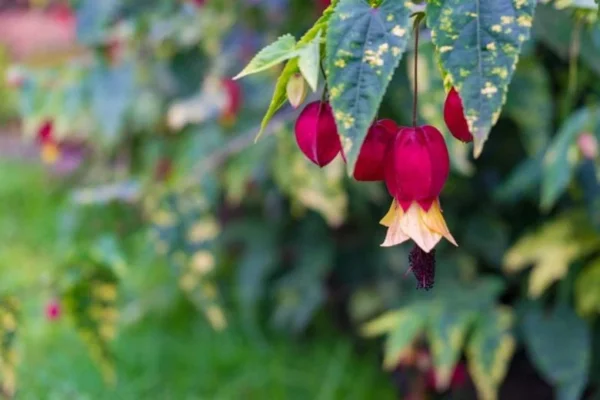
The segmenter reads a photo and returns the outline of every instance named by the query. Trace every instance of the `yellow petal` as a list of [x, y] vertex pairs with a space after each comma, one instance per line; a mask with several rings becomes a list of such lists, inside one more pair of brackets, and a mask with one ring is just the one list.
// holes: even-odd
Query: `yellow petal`
[[439, 203], [439, 200], [436, 199], [430, 208], [427, 212], [423, 210], [419, 207], [421, 219], [422, 219], [429, 229], [441, 235], [448, 240], [448, 241], [456, 246], [458, 246], [455, 240], [451, 234], [443, 217]]
[[408, 210], [400, 220], [399, 226], [403, 233], [411, 238], [424, 252], [430, 252], [441, 239], [442, 235], [436, 231], [429, 228], [423, 219], [421, 215], [423, 212], [420, 206], [415, 202], [413, 202]]
[[[383, 247], [389, 247], [397, 245], [403, 243], [411, 238], [405, 234], [400, 227], [401, 221], [405, 214], [402, 209], [403, 208], [398, 207], [394, 210], [394, 204], [393, 202], [392, 207], [386, 216], [385, 216], [381, 223], [389, 227], [384, 242], [380, 245]], [[383, 223], [385, 219], [387, 224]]]
[[54, 164], [57, 160], [60, 154], [59, 149], [57, 145], [53, 143], [49, 144], [45, 144], [42, 146], [41, 157], [43, 162], [47, 164]]
[[380, 224], [384, 226], [389, 227], [391, 226], [395, 216], [396, 212], [401, 212], [399, 213], [403, 214], [403, 211], [401, 207], [399, 207], [395, 200], [392, 200], [392, 202], [389, 210], [385, 216], [380, 220]]

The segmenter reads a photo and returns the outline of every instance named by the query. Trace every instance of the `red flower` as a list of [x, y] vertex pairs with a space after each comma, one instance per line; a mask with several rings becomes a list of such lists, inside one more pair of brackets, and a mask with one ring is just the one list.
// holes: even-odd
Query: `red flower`
[[295, 127], [295, 134], [298, 145], [303, 153], [314, 163], [321, 167], [328, 165], [341, 151], [341, 144], [331, 107], [326, 101], [322, 103], [318, 101], [307, 105], [298, 117]]
[[457, 139], [464, 142], [469, 142], [473, 141], [473, 137], [469, 129], [464, 113], [463, 103], [457, 91], [453, 87], [448, 94], [445, 102], [444, 111], [444, 119], [447, 126], [453, 136]]
[[61, 306], [57, 299], [52, 299], [46, 306], [45, 312], [47, 320], [54, 321], [60, 318], [61, 314]]
[[393, 120], [380, 120], [371, 126], [363, 143], [358, 157], [353, 176], [358, 181], [380, 181], [384, 180], [384, 158], [388, 148], [399, 128]]
[[431, 126], [423, 126], [414, 128], [405, 128], [401, 129], [392, 144], [386, 159], [386, 168], [385, 179], [389, 192], [399, 203], [406, 212], [412, 202], [418, 202], [425, 210], [429, 209], [442, 190], [449, 173], [449, 154], [443, 137], [437, 129]]
[[45, 121], [40, 127], [37, 134], [37, 138], [41, 145], [41, 157], [43, 162], [47, 164], [54, 164], [60, 156], [60, 151], [58, 143], [54, 137], [53, 133], [54, 129], [52, 121]]
[[228, 124], [232, 124], [234, 123], [242, 103], [242, 93], [240, 85], [232, 79], [225, 79], [221, 81], [224, 88], [227, 99], [227, 101], [221, 117], [223, 121]]
[[443, 137], [437, 129], [431, 126], [422, 126], [411, 128], [402, 128], [398, 133], [386, 155], [385, 162], [385, 180], [388, 190], [394, 199], [388, 214], [382, 219], [381, 223], [389, 228], [386, 238], [382, 246], [391, 246], [402, 243], [407, 240], [412, 239], [424, 252], [429, 253], [443, 237], [456, 245], [455, 241], [450, 233], [442, 216], [438, 198], [449, 175], [449, 154]]

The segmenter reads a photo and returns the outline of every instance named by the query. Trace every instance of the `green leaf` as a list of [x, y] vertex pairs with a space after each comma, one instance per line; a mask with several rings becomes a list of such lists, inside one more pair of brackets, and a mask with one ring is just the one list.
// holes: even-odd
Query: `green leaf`
[[528, 39], [536, 0], [479, 0], [473, 1], [451, 0], [430, 0], [427, 6], [427, 25], [432, 29], [432, 39], [439, 52], [442, 66], [448, 73], [447, 77], [460, 94], [464, 105], [465, 115], [474, 138], [474, 153], [477, 157], [482, 151], [492, 126], [497, 122], [506, 97], [507, 89], [516, 65], [522, 44]]
[[436, 385], [438, 390], [444, 390], [449, 387], [453, 371], [460, 357], [462, 349], [468, 330], [477, 314], [472, 310], [447, 306], [438, 303], [430, 312], [431, 315], [428, 328], [428, 334], [436, 377]]
[[114, 384], [116, 379], [114, 354], [111, 348], [110, 344], [116, 333], [118, 318], [117, 302], [118, 292], [118, 279], [112, 270], [102, 265], [83, 260], [84, 266], [87, 262], [87, 269], [81, 274], [81, 262], [76, 266], [72, 267], [73, 275], [77, 276], [76, 280], [62, 296], [66, 311], [70, 314], [81, 337], [89, 348], [91, 357], [95, 360], [101, 370], [105, 380], [110, 384]]
[[[575, 20], [569, 13], [556, 10], [549, 5], [540, 4], [536, 11], [536, 18], [533, 29], [534, 36], [546, 45], [565, 61], [569, 61], [571, 51], [572, 35], [575, 25]], [[584, 63], [597, 74], [600, 74], [600, 46], [593, 35], [599, 35], [600, 29], [597, 24], [589, 29], [582, 29], [580, 33], [580, 47], [579, 56]]]
[[111, 146], [116, 144], [124, 130], [126, 113], [133, 102], [135, 98], [135, 77], [133, 65], [129, 64], [120, 64], [122, 65], [111, 67], [98, 66], [92, 71], [91, 78], [91, 103], [94, 116], [102, 134], [101, 138], [104, 145]]
[[427, 313], [428, 309], [428, 304], [415, 304], [398, 311], [395, 315], [395, 326], [387, 336], [384, 347], [384, 358], [383, 365], [385, 369], [392, 370], [397, 366], [404, 355], [412, 346], [416, 338], [424, 329], [428, 315]]
[[563, 215], [556, 219], [547, 223], [537, 230], [522, 237], [506, 254], [504, 258], [504, 269], [508, 272], [518, 272], [533, 264], [534, 266], [529, 283], [529, 297], [538, 298], [551, 284], [565, 276], [572, 262], [582, 256], [595, 249], [600, 242], [600, 238], [588, 222], [586, 214], [580, 211], [574, 211]]
[[299, 51], [299, 67], [302, 74], [310, 86], [314, 93], [317, 89], [320, 70], [320, 59], [321, 37], [321, 31], [319, 31], [313, 40], [300, 50]]
[[492, 311], [481, 314], [476, 321], [473, 332], [467, 345], [468, 364], [470, 373], [480, 398], [484, 400], [496, 400], [498, 389], [504, 379], [510, 362], [516, 346], [512, 330], [514, 319], [512, 309], [505, 307], [500, 307]]
[[16, 391], [17, 385], [16, 379], [17, 371], [16, 371], [18, 359], [16, 351], [16, 345], [17, 333], [19, 328], [20, 306], [19, 302], [14, 298], [10, 296], [4, 296], [0, 301], [0, 388], [4, 397], [12, 399]]
[[579, 161], [578, 152], [576, 146], [576, 140], [579, 134], [589, 126], [590, 130], [593, 126], [594, 113], [586, 107], [575, 112], [564, 122], [556, 136], [553, 139], [544, 158], [543, 165], [541, 204], [542, 209], [547, 210], [552, 207], [569, 184], [572, 178], [575, 168]]
[[296, 47], [296, 40], [291, 34], [287, 34], [278, 38], [277, 40], [261, 50], [240, 73], [232, 79], [239, 79], [245, 76], [261, 72], [274, 66], [284, 61], [297, 56]]
[[361, 335], [368, 337], [372, 337], [382, 335], [390, 332], [402, 321], [403, 315], [404, 310], [400, 310], [390, 311], [385, 313], [363, 325], [361, 328]]
[[[256, 137], [255, 142], [259, 139], [268, 124], [277, 111], [287, 102], [287, 95], [286, 90], [288, 82], [293, 75], [299, 71], [298, 58], [293, 58], [287, 62], [276, 83], [273, 96], [268, 109], [261, 123], [260, 130]], [[330, 18], [339, 0], [333, 0], [330, 5], [323, 13], [323, 14], [298, 42], [295, 49], [300, 49], [311, 42], [317, 35], [325, 33], [327, 30]]]
[[209, 211], [206, 197], [196, 191], [189, 191], [184, 193], [169, 192], [150, 210], [153, 226], [153, 237], [156, 251], [160, 255], [164, 255], [177, 274], [180, 288], [197, 309], [203, 312], [211, 325], [216, 330], [226, 329], [227, 321], [221, 305], [220, 295], [214, 278], [217, 262], [214, 252], [214, 243], [221, 231], [221, 227], [218, 221]]
[[410, 28], [409, 19], [410, 9], [404, 1], [384, 0], [379, 7], [373, 8], [364, 0], [341, 0], [330, 22], [326, 38], [326, 67], [331, 102], [339, 133], [342, 137], [342, 141], [350, 172], [352, 172], [368, 129], [376, 115], [386, 89], [406, 47]]
[[545, 312], [538, 303], [534, 303], [526, 307], [522, 323], [522, 329], [527, 350], [534, 364], [541, 374], [551, 383], [557, 387], [557, 400], [576, 400], [580, 399], [586, 384], [591, 359], [590, 354], [591, 343], [590, 330], [586, 323], [575, 314], [573, 310], [564, 305], [560, 305], [550, 312]]
[[520, 125], [522, 132], [522, 142], [529, 155], [533, 156], [545, 149], [551, 135], [553, 108], [550, 79], [546, 70], [536, 59], [528, 58], [520, 62], [509, 89], [506, 107], [506, 113]]
[[597, 258], [578, 275], [575, 285], [575, 301], [577, 310], [580, 315], [587, 316], [592, 316], [595, 314], [600, 314], [600, 292], [598, 289], [600, 286], [600, 258]]

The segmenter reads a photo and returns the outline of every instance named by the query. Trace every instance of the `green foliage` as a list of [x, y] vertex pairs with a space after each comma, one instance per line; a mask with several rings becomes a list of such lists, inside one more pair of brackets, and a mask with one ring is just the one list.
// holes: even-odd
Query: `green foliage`
[[552, 284], [566, 275], [572, 262], [594, 250], [600, 243], [600, 238], [595, 230], [590, 225], [584, 212], [572, 212], [554, 220], [540, 227], [537, 231], [524, 236], [506, 253], [504, 260], [504, 267], [507, 272], [517, 272], [533, 264], [534, 268], [530, 276], [528, 293], [530, 297], [536, 298], [542, 295]]
[[[269, 122], [275, 114], [287, 101], [287, 95], [286, 90], [287, 84], [292, 76], [296, 73], [300, 71], [298, 58], [294, 58], [287, 62], [276, 82], [273, 96], [266, 113], [262, 120], [259, 132], [257, 136], [257, 140], [264, 131]], [[332, 14], [339, 0], [332, 0], [330, 6], [324, 10], [323, 14], [298, 42], [296, 46], [296, 50], [302, 50], [302, 48], [310, 44], [317, 36], [325, 34]], [[307, 52], [302, 54], [310, 54], [311, 50]]]
[[[0, 304], [5, 347], [0, 353], [0, 380], [6, 393], [17, 392], [18, 397], [169, 398], [390, 398], [460, 391], [494, 400], [510, 366], [530, 362], [564, 399], [578, 398], [586, 385], [598, 352], [590, 337], [598, 337], [598, 276], [600, 180], [594, 138], [600, 139], [598, 118], [600, 34], [595, 6], [589, 1], [558, 1], [536, 6], [534, 0], [432, 0], [426, 3], [389, 0], [334, 0], [318, 19], [312, 2], [211, 0], [199, 7], [195, 1], [83, 1], [77, 2], [78, 34], [86, 57], [55, 66], [23, 65], [24, 79], [18, 88], [23, 128], [33, 150], [24, 153], [32, 165], [0, 164], [0, 261], [2, 293], [18, 296], [19, 310]], [[379, 249], [385, 230], [377, 224], [390, 202], [382, 183], [354, 183], [344, 172], [344, 156], [322, 170], [306, 161], [295, 142], [292, 128], [295, 112], [280, 113], [260, 144], [252, 147], [252, 139], [287, 102], [287, 85], [295, 75], [320, 98], [331, 101], [351, 171], [372, 120], [390, 117], [403, 127], [411, 124], [411, 114], [443, 131], [454, 171], [441, 195], [445, 219], [461, 247], [439, 246], [434, 290], [415, 292], [405, 247]], [[444, 100], [451, 85], [460, 91], [479, 154], [491, 131], [486, 151], [475, 161], [469, 154], [470, 146], [455, 140], [444, 127]], [[377, 351], [360, 342], [369, 358], [357, 361], [345, 337], [362, 325], [364, 336], [385, 335], [382, 365], [414, 392], [392, 393], [388, 379], [373, 374]], [[48, 144], [38, 131], [44, 122], [53, 122], [52, 138], [59, 156], [54, 165], [33, 166], [38, 144]], [[39, 322], [40, 306], [49, 299], [63, 298], [64, 314], [76, 327], [53, 320]], [[457, 388], [453, 376], [465, 358], [474, 387]], [[421, 45], [402, 61], [412, 26], [418, 29]], [[282, 345], [270, 328], [303, 339]], [[238, 77], [253, 75], [251, 79], [231, 82], [230, 77], [262, 47]], [[531, 357], [511, 359], [518, 345], [525, 345]], [[0, 157], [16, 155], [10, 141], [0, 146]], [[256, 74], [286, 62], [279, 75]], [[92, 359], [114, 387], [104, 387]], [[431, 373], [438, 388], [422, 387]], [[263, 91], [273, 82], [276, 88], [270, 100]], [[336, 321], [335, 339], [328, 338], [331, 321]], [[541, 302], [519, 307], [527, 296]], [[418, 95], [417, 110], [412, 108], [414, 83]], [[21, 349], [23, 361], [17, 365], [13, 354]], [[284, 31], [306, 32], [299, 40]], [[564, 349], [553, 349], [551, 343], [565, 343]], [[516, 323], [524, 335], [512, 334]], [[269, 46], [263, 40], [280, 37]]]
[[[522, 328], [527, 349], [537, 368], [557, 389], [557, 400], [574, 400], [579, 399], [584, 389], [587, 380], [590, 361], [590, 354], [588, 350], [591, 344], [589, 328], [568, 306], [560, 304], [548, 313], [543, 310], [540, 304], [534, 303], [527, 305], [523, 311]], [[560, 345], [557, 346], [556, 338], [561, 338]]]
[[13, 297], [4, 297], [0, 302], [0, 336], [1, 340], [0, 351], [0, 384], [1, 392], [3, 397], [10, 397], [14, 396], [16, 389], [16, 370], [18, 359], [16, 351], [16, 343], [19, 321], [19, 302]]
[[541, 207], [545, 209], [551, 208], [567, 187], [570, 182], [576, 166], [580, 160], [575, 146], [577, 137], [580, 133], [587, 131], [594, 131], [600, 124], [600, 110], [584, 108], [573, 113], [563, 124], [550, 145], [544, 159], [544, 165], [542, 182]]
[[498, 121], [502, 106], [506, 99], [506, 93], [518, 59], [522, 44], [527, 40], [532, 23], [536, 0], [483, 0], [475, 2], [466, 2], [454, 0], [432, 0], [427, 4], [427, 24], [432, 30], [432, 39], [437, 48], [442, 66], [447, 73], [446, 77], [461, 95], [465, 111], [465, 116], [475, 139], [474, 155], [479, 155], [493, 125]]
[[535, 58], [527, 58], [521, 60], [509, 88], [505, 112], [520, 125], [523, 132], [522, 138], [523, 144], [529, 155], [534, 156], [545, 150], [552, 132], [552, 124], [553, 106], [551, 94], [550, 78], [542, 65]]
[[512, 309], [504, 307], [499, 307], [477, 318], [474, 330], [466, 350], [469, 358], [469, 370], [481, 399], [496, 399], [499, 387], [505, 376], [513, 353], [515, 349], [515, 339], [512, 333], [512, 328], [514, 317]]
[[407, 45], [409, 34], [409, 18], [410, 10], [404, 2], [385, 0], [377, 7], [373, 8], [363, 0], [341, 0], [331, 19], [327, 33], [326, 58], [327, 81], [330, 93], [330, 99], [349, 169], [352, 174], [361, 147], [369, 127], [376, 115], [377, 111], [392, 75], [398, 64]]
[[105, 380], [110, 384], [114, 385], [116, 378], [114, 366], [114, 355], [109, 343], [115, 336], [119, 312], [117, 308], [118, 288], [118, 280], [113, 271], [102, 264], [95, 264], [92, 260], [81, 259], [74, 260], [71, 275], [72, 282], [62, 296], [66, 311], [70, 314], [81, 337], [89, 348], [90, 354], [100, 366]]
[[299, 56], [296, 50], [296, 40], [292, 35], [288, 34], [280, 37], [277, 40], [260, 51], [250, 62], [234, 79], [238, 79], [248, 75], [257, 73], [263, 71], [291, 58]]

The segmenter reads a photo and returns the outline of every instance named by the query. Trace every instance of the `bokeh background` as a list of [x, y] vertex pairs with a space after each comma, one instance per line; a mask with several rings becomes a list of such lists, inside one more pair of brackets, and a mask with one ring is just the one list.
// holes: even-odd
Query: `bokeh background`
[[[432, 291], [418, 291], [408, 265], [408, 247], [380, 248], [386, 229], [377, 223], [389, 207], [390, 198], [382, 183], [358, 183], [347, 177], [341, 158], [323, 170], [308, 162], [296, 146], [292, 129], [297, 112], [288, 106], [278, 113], [257, 143], [253, 142], [270, 99], [279, 67], [240, 81], [231, 80], [260, 48], [288, 31], [299, 39], [330, 3], [322, 0], [0, 0], [0, 337], [0, 388], [2, 397], [25, 399], [486, 399], [579, 399], [600, 397], [600, 157], [600, 30], [596, 3], [591, 0], [544, 1], [537, 8], [532, 37], [525, 46], [502, 114], [480, 159], [472, 160], [472, 148], [447, 136], [453, 170], [442, 197], [446, 220], [461, 247], [438, 247], [436, 285]], [[442, 112], [445, 92], [426, 27], [419, 56], [419, 119], [446, 132]], [[391, 83], [379, 114], [405, 125], [410, 120], [413, 49], [409, 49]]]

